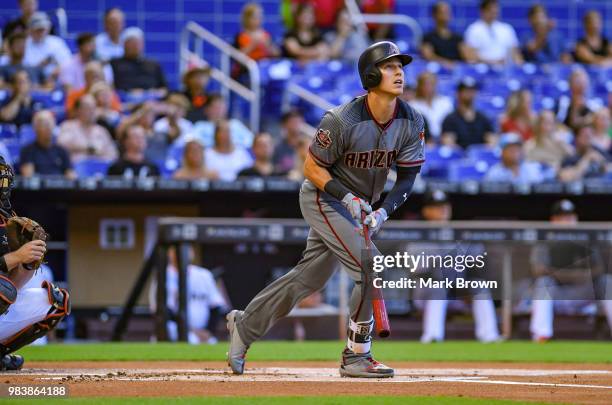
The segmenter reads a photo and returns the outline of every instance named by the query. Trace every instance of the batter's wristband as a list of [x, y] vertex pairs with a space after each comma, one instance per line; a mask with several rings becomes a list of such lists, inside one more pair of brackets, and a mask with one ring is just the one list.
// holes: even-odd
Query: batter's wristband
[[6, 261], [4, 256], [0, 256], [0, 273], [8, 273], [8, 269], [9, 270], [7, 266]]
[[337, 179], [332, 179], [326, 183], [324, 187], [324, 191], [339, 200], [342, 201], [345, 196], [352, 192]]

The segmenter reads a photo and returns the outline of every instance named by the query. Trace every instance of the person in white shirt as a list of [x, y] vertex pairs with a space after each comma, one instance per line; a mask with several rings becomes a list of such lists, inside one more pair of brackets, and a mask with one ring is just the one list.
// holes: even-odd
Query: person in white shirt
[[49, 34], [51, 23], [46, 13], [36, 12], [32, 16], [29, 22], [29, 36], [26, 41], [23, 63], [26, 66], [38, 67], [44, 70], [45, 74], [49, 76], [55, 75], [59, 73], [59, 65], [63, 62], [71, 59], [71, 52], [63, 39], [59, 37]]
[[478, 62], [493, 64], [505, 64], [511, 61], [520, 65], [523, 61], [516, 33], [512, 26], [497, 20], [499, 13], [499, 6], [497, 0], [482, 0], [480, 4], [480, 19], [468, 26], [465, 32], [464, 36], [466, 44], [476, 50]]
[[415, 99], [410, 102], [410, 105], [423, 115], [427, 122], [430, 136], [435, 140], [439, 139], [442, 129], [442, 123], [447, 115], [453, 112], [454, 109], [453, 102], [450, 97], [436, 94], [437, 77], [433, 73], [426, 71], [419, 75], [417, 82], [416, 95]]
[[206, 149], [205, 154], [205, 159], [208, 169], [219, 173], [219, 179], [225, 181], [234, 181], [240, 171], [253, 165], [253, 159], [246, 149], [233, 143], [229, 123], [227, 120], [221, 120], [216, 123], [214, 137], [214, 146]]
[[124, 14], [120, 9], [115, 7], [106, 11], [104, 18], [105, 31], [97, 35], [95, 39], [96, 50], [96, 54], [99, 59], [105, 62], [107, 62], [114, 58], [122, 57], [124, 53], [124, 49], [122, 37], [122, 33], [124, 28]]
[[545, 173], [538, 162], [526, 161], [523, 158], [523, 153], [522, 138], [517, 133], [508, 133], [502, 135], [500, 139], [499, 145], [501, 149], [501, 161], [490, 168], [485, 176], [484, 180], [488, 182], [503, 182], [517, 184], [533, 184], [540, 183], [545, 180], [549, 180], [554, 173]]
[[167, 112], [165, 116], [155, 121], [153, 128], [154, 132], [168, 134], [180, 144], [184, 144], [191, 137], [191, 133], [193, 129], [193, 124], [185, 118], [187, 111], [190, 107], [189, 100], [182, 94], [172, 93], [165, 101]]
[[[192, 264], [195, 257], [193, 247], [189, 247], [189, 263], [187, 267], [187, 310], [188, 340], [190, 344], [209, 343], [216, 343], [217, 341], [214, 335], [218, 319], [228, 311], [228, 306], [225, 298], [221, 292], [212, 274], [208, 269]], [[178, 313], [179, 301], [178, 270], [176, 248], [169, 248], [168, 253], [168, 261], [166, 282], [167, 300], [167, 308], [172, 315]], [[157, 283], [154, 279], [149, 290], [149, 305], [152, 312], [156, 312], [156, 301]], [[167, 321], [168, 338], [173, 341], [178, 340], [178, 327], [175, 321]]]
[[[85, 87], [85, 65], [89, 62], [95, 59], [95, 48], [94, 35], [90, 33], [81, 33], [77, 38], [78, 52], [73, 55], [71, 59], [67, 61], [63, 61], [60, 67], [60, 83], [64, 86], [66, 90], [77, 89], [81, 89]], [[106, 64], [103, 68], [105, 81], [108, 83], [113, 83], [112, 69]]]

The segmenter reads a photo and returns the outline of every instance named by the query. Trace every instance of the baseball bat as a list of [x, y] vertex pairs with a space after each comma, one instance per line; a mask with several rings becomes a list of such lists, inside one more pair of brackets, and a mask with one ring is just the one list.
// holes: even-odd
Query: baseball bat
[[[373, 288], [372, 295], [372, 300], [373, 314], [375, 322], [375, 331], [377, 336], [384, 338], [390, 336], [391, 330], [385, 303], [384, 300], [382, 289], [369, 286], [366, 288]], [[373, 257], [368, 226], [364, 224], [363, 227], [363, 236], [364, 234], [366, 252], [369, 263], [373, 263]], [[362, 211], [362, 225], [366, 216], [365, 212]], [[369, 269], [365, 269], [365, 271], [369, 271]]]

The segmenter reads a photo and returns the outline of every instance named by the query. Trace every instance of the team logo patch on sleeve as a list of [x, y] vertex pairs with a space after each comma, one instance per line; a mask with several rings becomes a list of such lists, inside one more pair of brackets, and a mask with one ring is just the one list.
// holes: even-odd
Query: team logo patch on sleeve
[[332, 140], [330, 136], [330, 130], [318, 129], [317, 133], [315, 137], [315, 141], [318, 146], [323, 149], [328, 149], [332, 144]]

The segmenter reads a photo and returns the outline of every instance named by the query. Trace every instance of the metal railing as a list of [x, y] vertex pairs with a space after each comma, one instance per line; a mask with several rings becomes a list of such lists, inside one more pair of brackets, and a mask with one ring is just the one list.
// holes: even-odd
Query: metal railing
[[365, 32], [367, 31], [366, 23], [372, 23], [383, 24], [400, 25], [407, 26], [413, 34], [412, 40], [415, 50], [418, 49], [421, 43], [422, 35], [422, 29], [416, 20], [406, 15], [400, 14], [367, 14], [361, 12], [355, 0], [345, 0], [345, 4], [352, 21], [357, 27]]
[[[180, 73], [184, 73], [190, 63], [201, 61], [207, 63], [211, 68], [211, 78], [219, 82], [222, 86], [222, 94], [227, 100], [230, 91], [234, 92], [250, 103], [249, 125], [251, 130], [256, 133], [259, 129], [261, 92], [259, 67], [255, 61], [197, 23], [190, 20], [182, 30], [180, 44]], [[246, 67], [249, 79], [249, 88], [231, 77], [231, 59]], [[204, 57], [203, 48], [204, 42], [212, 46], [220, 52], [220, 67], [215, 67]], [[190, 47], [190, 40], [193, 35], [193, 51]]]
[[58, 23], [58, 35], [64, 39], [68, 38], [68, 29], [67, 25], [68, 23], [67, 14], [64, 8], [59, 8], [55, 10], [55, 15], [57, 19]]

